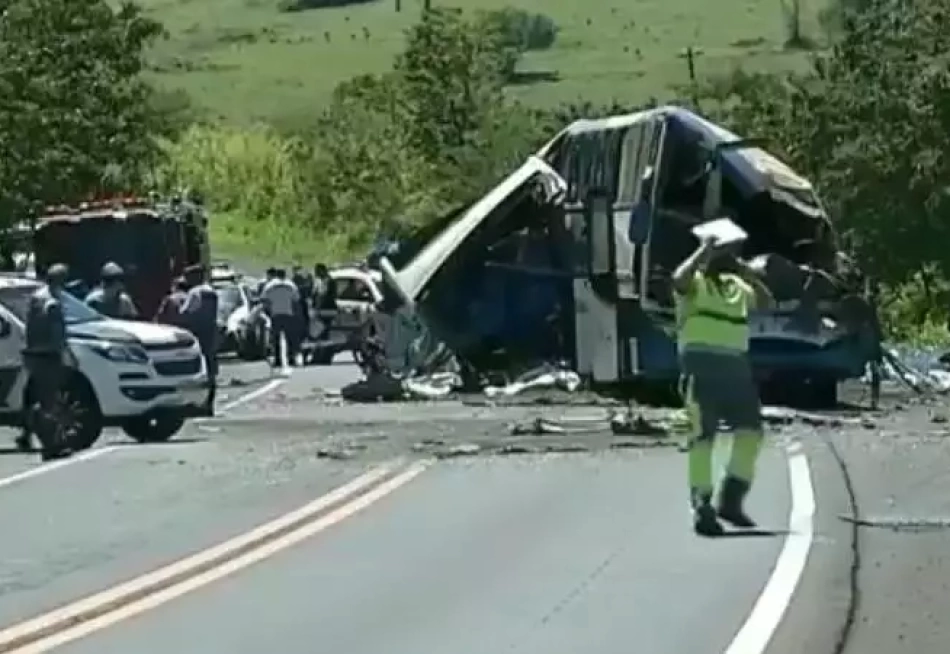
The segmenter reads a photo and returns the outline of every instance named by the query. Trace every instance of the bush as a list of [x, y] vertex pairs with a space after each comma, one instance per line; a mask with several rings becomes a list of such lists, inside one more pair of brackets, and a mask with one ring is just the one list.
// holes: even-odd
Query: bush
[[264, 251], [299, 250], [301, 241], [331, 242], [340, 258], [365, 247], [381, 234], [402, 235], [438, 216], [461, 201], [475, 198], [538, 145], [537, 135], [545, 117], [504, 100], [504, 71], [514, 52], [494, 25], [480, 17], [470, 19], [458, 10], [437, 8], [428, 12], [406, 34], [406, 46], [389, 74], [360, 76], [338, 86], [329, 106], [306, 125], [297, 124], [292, 133], [261, 126], [248, 130], [219, 125], [194, 125], [174, 142], [166, 142], [167, 162], [157, 176], [161, 187], [190, 186], [202, 190], [222, 218], [215, 225], [216, 242], [235, 252], [248, 240], [251, 248]]
[[192, 125], [175, 142], [165, 141], [165, 165], [157, 171], [156, 184], [162, 188], [191, 187], [199, 189], [218, 211], [238, 214], [248, 219], [262, 222], [273, 220], [305, 222], [312, 204], [311, 179], [307, 175], [313, 171], [313, 154], [309, 147], [299, 139], [283, 137], [267, 126], [241, 128], [216, 125]]
[[505, 36], [505, 43], [520, 53], [535, 50], [544, 50], [552, 47], [556, 40], [559, 28], [554, 20], [545, 14], [533, 13], [511, 7], [505, 9], [485, 12], [482, 19], [498, 28]]

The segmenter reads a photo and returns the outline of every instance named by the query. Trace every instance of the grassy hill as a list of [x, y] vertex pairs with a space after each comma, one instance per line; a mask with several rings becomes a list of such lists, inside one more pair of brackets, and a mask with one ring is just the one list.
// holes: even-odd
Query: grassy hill
[[[169, 38], [157, 46], [154, 58], [155, 75], [166, 87], [185, 90], [197, 104], [228, 120], [298, 120], [317, 111], [338, 82], [357, 74], [386, 71], [402, 44], [403, 30], [417, 18], [422, 0], [404, 0], [402, 13], [394, 12], [394, 0], [384, 0], [339, 8], [282, 13], [276, 0], [139, 0], [169, 31]], [[642, 101], [651, 96], [662, 97], [670, 84], [688, 80], [686, 63], [679, 54], [687, 45], [702, 49], [696, 63], [698, 76], [730, 68], [737, 63], [762, 68], [790, 67], [801, 63], [801, 55], [786, 50], [783, 12], [778, 2], [757, 0], [471, 0], [455, 3], [472, 10], [514, 7], [551, 16], [561, 29], [554, 47], [546, 51], [530, 53], [522, 63], [524, 83], [511, 88], [512, 93], [527, 102], [546, 105], [563, 101]], [[813, 0], [803, 21], [806, 34], [817, 36], [815, 15], [821, 7]]]

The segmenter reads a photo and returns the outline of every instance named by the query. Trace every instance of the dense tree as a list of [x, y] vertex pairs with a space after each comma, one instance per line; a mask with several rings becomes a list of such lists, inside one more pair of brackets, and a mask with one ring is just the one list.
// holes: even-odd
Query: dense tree
[[808, 73], [783, 76], [736, 73], [727, 79], [714, 82], [708, 90], [720, 103], [719, 110], [727, 120], [747, 135], [761, 137], [819, 183], [839, 227], [868, 270], [886, 283], [901, 284], [929, 267], [947, 277], [950, 273], [950, 252], [945, 245], [950, 237], [950, 162], [945, 147], [950, 135], [950, 4], [942, 0], [866, 0], [859, 9], [844, 11], [841, 36], [830, 51], [814, 57]]
[[159, 24], [143, 16], [138, 7], [127, 3], [114, 10], [105, 0], [6, 0], [0, 20], [0, 190], [4, 219], [9, 220], [32, 205], [76, 200], [99, 188], [120, 187], [137, 181], [155, 164], [158, 150], [152, 136], [162, 125], [162, 114], [153, 107], [153, 89], [142, 80], [145, 47], [162, 32]]

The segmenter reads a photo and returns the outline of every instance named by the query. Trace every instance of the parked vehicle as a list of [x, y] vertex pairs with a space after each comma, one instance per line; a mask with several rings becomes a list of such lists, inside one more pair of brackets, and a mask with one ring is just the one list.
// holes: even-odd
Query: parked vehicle
[[219, 353], [234, 353], [244, 360], [255, 361], [265, 358], [267, 349], [269, 326], [269, 319], [261, 309], [259, 301], [252, 300], [252, 291], [249, 285], [238, 278], [217, 278], [212, 285], [218, 296]]
[[[311, 343], [311, 361], [323, 365], [329, 365], [338, 353], [354, 349], [354, 341], [367, 338], [382, 338], [388, 317], [377, 310], [383, 299], [382, 285], [383, 281], [382, 275], [379, 271], [353, 266], [347, 266], [330, 270], [330, 276], [336, 283], [338, 309], [334, 317], [329, 336], [324, 343]], [[313, 312], [309, 333], [312, 341], [322, 330], [324, 325], [317, 312]]]
[[118, 198], [86, 203], [73, 207], [51, 207], [37, 220], [32, 233], [32, 249], [35, 254], [35, 271], [41, 275], [53, 263], [67, 263], [73, 281], [86, 288], [96, 286], [102, 265], [110, 261], [119, 264], [125, 272], [125, 285], [142, 317], [150, 320], [171, 288], [173, 280], [192, 264], [208, 264], [209, 250], [206, 213], [200, 205], [176, 197], [166, 202], [144, 198]]
[[[73, 422], [68, 429], [72, 448], [79, 449], [89, 448], [99, 439], [104, 426], [118, 426], [138, 442], [160, 442], [169, 440], [178, 433], [188, 418], [201, 415], [209, 392], [207, 373], [196, 339], [183, 329], [147, 322], [114, 320], [101, 315], [65, 292], [62, 299], [73, 368], [65, 389], [68, 414]], [[25, 338], [25, 322], [31, 295], [42, 285], [36, 280], [18, 276], [0, 276], [0, 425], [23, 426], [26, 408], [32, 404], [29, 377], [20, 360]]]

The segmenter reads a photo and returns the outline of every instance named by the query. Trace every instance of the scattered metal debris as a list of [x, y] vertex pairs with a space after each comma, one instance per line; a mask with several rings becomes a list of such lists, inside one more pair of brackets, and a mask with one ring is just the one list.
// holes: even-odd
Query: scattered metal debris
[[358, 453], [356, 449], [343, 447], [345, 448], [322, 448], [317, 451], [317, 457], [336, 460], [348, 460], [356, 457]]
[[686, 451], [684, 443], [680, 441], [669, 439], [656, 439], [658, 438], [642, 439], [628, 439], [616, 440], [610, 443], [610, 449], [639, 449], [662, 448], [668, 448], [677, 447], [682, 451]]

